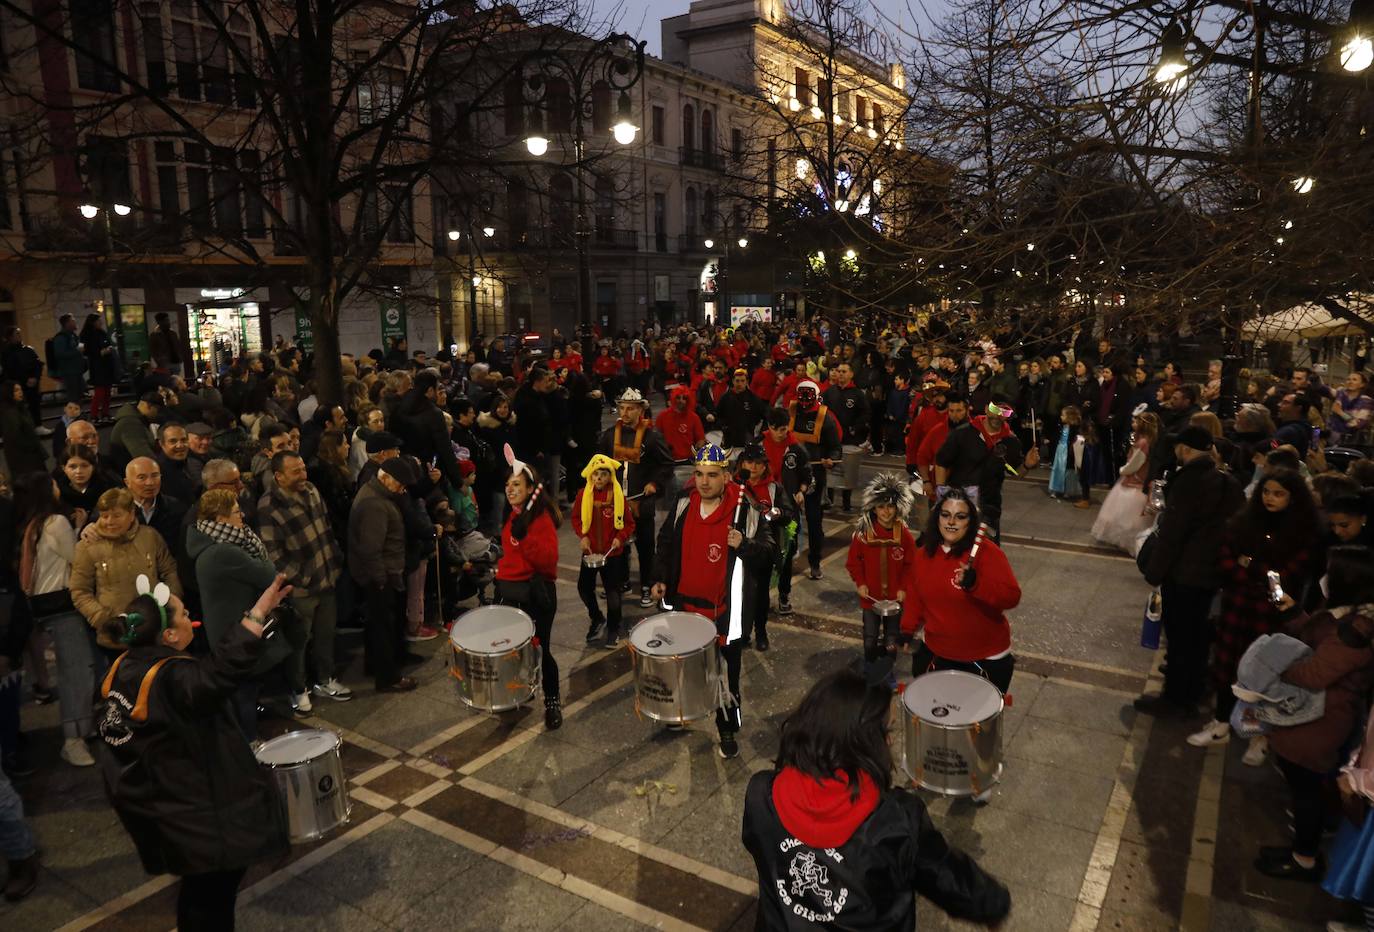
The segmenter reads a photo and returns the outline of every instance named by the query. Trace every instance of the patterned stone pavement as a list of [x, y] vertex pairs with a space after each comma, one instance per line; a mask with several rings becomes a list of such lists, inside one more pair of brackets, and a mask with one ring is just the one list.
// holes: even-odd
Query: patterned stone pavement
[[[251, 870], [239, 899], [240, 929], [450, 928], [520, 930], [753, 929], [756, 885], [751, 862], [739, 841], [743, 788], [752, 772], [769, 766], [779, 724], [817, 676], [851, 661], [859, 652], [856, 601], [843, 566], [850, 516], [830, 512], [824, 581], [794, 584], [795, 616], [771, 622], [772, 651], [745, 653], [742, 757], [722, 762], [709, 724], [671, 733], [635, 717], [629, 655], [584, 647], [586, 613], [577, 599], [571, 530], [566, 530], [554, 647], [564, 671], [565, 726], [545, 734], [539, 709], [481, 716], [462, 707], [444, 667], [444, 641], [422, 644], [421, 689], [406, 696], [377, 696], [361, 677], [361, 635], [340, 638], [352, 703], [318, 702], [308, 724], [340, 731], [353, 808], [349, 825], [316, 844], [294, 847], [288, 859]], [[1025, 480], [1007, 486], [1006, 549], [1026, 595], [1012, 617], [1018, 668], [1004, 722], [1005, 774], [988, 807], [928, 797], [937, 824], [1013, 888], [1014, 911], [1007, 928], [1037, 930], [1314, 929], [1343, 911], [1318, 891], [1261, 877], [1249, 867], [1257, 846], [1284, 839], [1286, 796], [1274, 770], [1240, 765], [1240, 745], [1201, 751], [1184, 746], [1185, 727], [1135, 716], [1128, 702], [1147, 684], [1157, 657], [1137, 645], [1145, 588], [1129, 559], [1096, 549], [1087, 534], [1093, 515], [1047, 500], [1039, 483]], [[25, 706], [24, 721], [40, 771], [21, 787], [44, 852], [41, 885], [26, 902], [0, 905], [0, 927], [7, 929], [170, 929], [174, 924], [175, 881], [145, 876], [93, 773], [59, 763], [55, 707]], [[919, 910], [922, 929], [958, 926], [927, 905]], [[300, 727], [289, 720], [268, 718], [272, 732]]]

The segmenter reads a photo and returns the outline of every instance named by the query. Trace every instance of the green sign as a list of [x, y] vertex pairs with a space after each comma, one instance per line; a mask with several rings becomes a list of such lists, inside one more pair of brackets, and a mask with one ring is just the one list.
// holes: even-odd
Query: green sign
[[385, 299], [380, 302], [381, 335], [384, 349], [390, 349], [394, 338], [407, 339], [407, 328], [406, 313], [403, 303], [398, 300]]
[[314, 351], [313, 324], [309, 307], [297, 304], [295, 310], [295, 344], [302, 352], [309, 353]]
[[[150, 359], [148, 323], [143, 305], [120, 304], [119, 313], [123, 334], [123, 342], [122, 351], [125, 364], [131, 373], [138, 365]], [[115, 310], [113, 303], [103, 303], [102, 310], [106, 319], [107, 328], [113, 340], [115, 332], [114, 322]]]

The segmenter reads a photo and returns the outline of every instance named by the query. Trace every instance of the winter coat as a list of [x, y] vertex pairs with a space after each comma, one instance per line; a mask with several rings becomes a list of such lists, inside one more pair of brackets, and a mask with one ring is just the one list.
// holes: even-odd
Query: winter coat
[[747, 389], [737, 393], [732, 390], [725, 393], [716, 404], [716, 421], [713, 427], [722, 431], [723, 445], [728, 448], [744, 446], [753, 441], [766, 414], [766, 404]]
[[[652, 427], [644, 414], [639, 425], [645, 427], [637, 452], [637, 461], [628, 461], [628, 472], [623, 468], [620, 477], [623, 490], [626, 496], [638, 495], [643, 492], [645, 484], [651, 482], [658, 488], [653, 496], [645, 496], [637, 505], [655, 501], [662, 495], [672, 476], [673, 458], [662, 435]], [[634, 446], [637, 430], [621, 426], [618, 420], [599, 435], [597, 451], [626, 464], [627, 455], [616, 450], [617, 429], [619, 431], [619, 443], [626, 448]]]
[[394, 419], [388, 420], [391, 430], [401, 439], [405, 452], [415, 457], [426, 466], [437, 459], [437, 464], [446, 479], [455, 485], [461, 483], [461, 474], [443, 414], [437, 405], [417, 389], [411, 389], [399, 403]]
[[[237, 624], [209, 656], [196, 658], [162, 645], [131, 648], [118, 659], [102, 687], [106, 710], [100, 721], [101, 752], [98, 756], [106, 791], [117, 814], [134, 843], [146, 872], [184, 875], [243, 868], [287, 853], [285, 823], [267, 776], [240, 731], [231, 701], [239, 681], [252, 669], [266, 645]], [[152, 681], [145, 722], [131, 721], [142, 682], [154, 663], [165, 660]]]
[[406, 535], [398, 494], [391, 492], [382, 485], [380, 479], [373, 478], [361, 487], [354, 500], [349, 520], [347, 563], [351, 578], [362, 587], [388, 587], [399, 591], [405, 589], [404, 576], [406, 560]]
[[862, 389], [852, 382], [847, 388], [841, 388], [837, 385], [831, 385], [823, 394], [822, 401], [835, 416], [842, 430], [843, 443], [856, 445], [864, 443], [868, 436], [870, 417], [870, 404]]
[[1283, 682], [1313, 690], [1326, 689], [1325, 711], [1321, 719], [1300, 726], [1274, 729], [1269, 734], [1270, 747], [1280, 757], [1318, 773], [1330, 772], [1340, 763], [1340, 750], [1352, 736], [1364, 712], [1364, 701], [1374, 680], [1374, 653], [1370, 642], [1374, 629], [1374, 606], [1363, 605], [1324, 611], [1290, 626], [1289, 632], [1313, 648], [1313, 655], [1288, 667], [1282, 675]]
[[935, 456], [936, 466], [948, 471], [943, 485], [965, 488], [978, 485], [982, 479], [984, 465], [991, 453], [982, 436], [968, 419], [951, 427]]
[[[252, 608], [262, 593], [275, 579], [276, 571], [271, 563], [254, 557], [237, 545], [217, 542], [193, 526], [187, 532], [187, 551], [193, 565], [202, 605], [202, 622], [208, 642], [216, 653], [227, 644], [226, 637], [238, 624], [243, 615]], [[283, 636], [271, 639], [267, 649], [259, 652], [259, 663], [252, 669], [259, 674], [281, 660], [289, 646]]]
[[73, 560], [70, 587], [73, 603], [97, 633], [97, 641], [103, 648], [118, 649], [121, 645], [107, 638], [99, 628], [104, 622], [123, 612], [137, 595], [136, 580], [139, 575], [146, 575], [152, 585], [163, 581], [179, 598], [183, 591], [175, 562], [161, 536], [149, 526], [135, 523], [128, 532], [116, 539], [100, 537], [95, 540], [78, 542]]
[[[496, 452], [500, 466], [497, 472], [504, 473], [505, 467], [502, 452], [506, 444], [510, 444], [514, 450], [516, 439], [516, 429], [518, 419], [514, 412], [510, 413], [505, 420], [498, 419], [492, 412], [479, 412], [476, 423], [479, 436]], [[497, 487], [499, 487], [500, 477], [498, 477]]]
[[93, 327], [84, 336], [82, 341], [89, 371], [89, 381], [92, 386], [112, 386], [117, 381], [119, 364], [112, 339], [107, 331]]
[[1157, 523], [1156, 540], [1144, 571], [1146, 581], [1155, 586], [1168, 582], [1214, 591], [1220, 585], [1219, 552], [1229, 518], [1245, 503], [1241, 488], [1227, 475], [1217, 470], [1211, 456], [1200, 456], [1175, 471], [1166, 486], [1164, 510]]
[[115, 416], [115, 423], [111, 431], [109, 442], [112, 457], [123, 466], [136, 457], [154, 457], [153, 436], [149, 425], [133, 403], [126, 403], [117, 410]]
[[1081, 381], [1071, 375], [1065, 383], [1062, 406], [1074, 406], [1079, 409], [1084, 423], [1095, 423], [1100, 396], [1100, 385], [1090, 377], [1086, 378]]
[[50, 371], [50, 375], [61, 380], [80, 379], [85, 372], [86, 362], [77, 333], [63, 328], [53, 337], [53, 353], [55, 365]]
[[31, 472], [45, 471], [47, 455], [28, 411], [19, 404], [7, 400], [0, 404], [0, 437], [4, 445], [4, 456], [10, 475], [17, 478]]
[[813, 789], [801, 803], [801, 824], [789, 830], [780, 817], [775, 787], [784, 782], [784, 772], [770, 770], [754, 774], [747, 786], [741, 839], [757, 865], [760, 893], [756, 928], [773, 932], [810, 932], [822, 928], [872, 932], [915, 929], [918, 892], [954, 917], [989, 925], [1004, 917], [1012, 906], [1009, 892], [965, 854], [951, 847], [932, 823], [919, 796], [905, 789], [882, 790], [873, 808], [839, 845], [832, 838], [805, 840], [810, 825], [829, 826], [848, 816], [856, 804], [849, 801], [847, 787], [827, 795], [819, 783], [804, 777]]
[[545, 457], [559, 454], [561, 447], [555, 448], [551, 439], [554, 432], [552, 419], [546, 397], [527, 384], [518, 389], [512, 404], [513, 414], [519, 418], [515, 432], [517, 440], [513, 447], [518, 458], [539, 468]]
[[1324, 691], [1307, 689], [1282, 681], [1282, 675], [1293, 663], [1309, 658], [1313, 652], [1307, 644], [1286, 634], [1265, 634], [1257, 638], [1246, 650], [1239, 662], [1234, 687], [1237, 696], [1253, 704], [1258, 720], [1277, 726], [1295, 726], [1321, 718], [1325, 707]]

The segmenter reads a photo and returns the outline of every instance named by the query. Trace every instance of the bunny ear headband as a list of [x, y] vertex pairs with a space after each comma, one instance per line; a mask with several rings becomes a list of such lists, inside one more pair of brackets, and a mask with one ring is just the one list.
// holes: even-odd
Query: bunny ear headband
[[[171, 595], [169, 587], [164, 583], [159, 582], [154, 588], [146, 574], [140, 574], [136, 580], [136, 590], [140, 596], [150, 595], [158, 607], [160, 624], [159, 632], [167, 629], [168, 623], [166, 607]], [[139, 612], [127, 612], [122, 617], [126, 630], [121, 639], [125, 644], [131, 644], [136, 640], [138, 627], [145, 620]]]
[[530, 482], [535, 486], [528, 501], [527, 506], [538, 500], [542, 489], [542, 482], [536, 478], [534, 471], [529, 465], [517, 459], [510, 444], [506, 443], [503, 448], [505, 458], [514, 475], [523, 472]]

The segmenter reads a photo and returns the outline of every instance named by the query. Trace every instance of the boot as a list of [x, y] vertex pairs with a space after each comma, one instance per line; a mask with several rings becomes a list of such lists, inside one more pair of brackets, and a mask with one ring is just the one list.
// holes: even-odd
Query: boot
[[9, 860], [8, 865], [9, 870], [8, 879], [4, 888], [4, 898], [11, 902], [20, 900], [27, 896], [36, 887], [38, 876], [37, 868], [38, 860], [38, 854], [35, 850], [29, 857], [17, 860]]
[[545, 706], [545, 720], [546, 730], [551, 731], [556, 730], [561, 727], [563, 720], [560, 697], [555, 696], [553, 697], [545, 696], [544, 702]]

